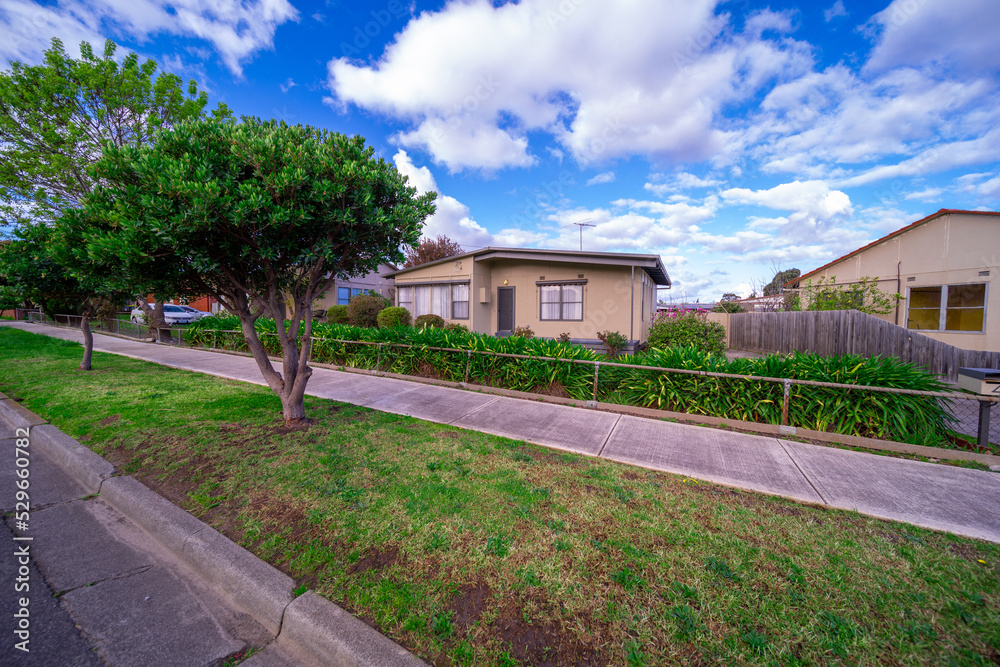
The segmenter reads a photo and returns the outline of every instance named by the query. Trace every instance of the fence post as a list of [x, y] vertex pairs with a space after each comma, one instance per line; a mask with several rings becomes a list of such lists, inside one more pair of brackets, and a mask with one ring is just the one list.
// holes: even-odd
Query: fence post
[[467, 350], [467, 363], [465, 373], [465, 378], [464, 383], [468, 385], [470, 371], [471, 359], [472, 349]]
[[987, 400], [979, 400], [979, 407], [978, 437], [977, 441], [979, 446], [985, 448], [989, 448], [990, 416], [992, 402]]
[[791, 382], [787, 378], [783, 383], [784, 387], [783, 397], [781, 425], [786, 426], [788, 425], [788, 416], [790, 400], [790, 392]]
[[217, 345], [216, 338], [217, 334], [216, 330], [213, 329], [212, 334], [213, 332], [213, 349], [216, 349]]
[[379, 371], [381, 362], [381, 351], [383, 343], [377, 343], [377, 351], [376, 368], [372, 372], [373, 375], [377, 375]]
[[597, 392], [598, 384], [599, 368], [600, 362], [596, 360], [594, 368], [594, 374], [593, 397], [593, 401], [597, 401]]

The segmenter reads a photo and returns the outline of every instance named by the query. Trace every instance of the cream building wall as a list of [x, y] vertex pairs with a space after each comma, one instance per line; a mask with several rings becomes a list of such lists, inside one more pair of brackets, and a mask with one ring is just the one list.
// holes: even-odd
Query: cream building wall
[[[643, 269], [638, 267], [594, 264], [583, 262], [554, 262], [525, 259], [494, 259], [476, 262], [474, 256], [465, 256], [453, 260], [415, 268], [395, 277], [398, 303], [401, 287], [469, 281], [469, 320], [446, 318], [448, 322], [464, 324], [471, 330], [491, 335], [498, 332], [498, 287], [514, 287], [514, 326], [529, 326], [538, 337], [555, 338], [564, 333], [575, 339], [596, 340], [598, 331], [615, 330], [632, 340], [642, 341], [646, 340], [656, 305], [656, 285]], [[541, 283], [577, 282], [586, 281], [582, 286], [582, 320], [541, 320]]]
[[[904, 297], [895, 310], [880, 318], [918, 331], [933, 338], [960, 348], [973, 350], [1000, 351], [1000, 223], [1000, 214], [987, 215], [951, 211], [898, 234], [807, 276], [815, 282], [819, 278], [836, 278], [836, 283], [850, 283], [865, 277], [878, 277], [880, 289], [888, 293], [901, 293]], [[983, 331], [971, 332], [941, 331], [916, 328], [911, 305], [920, 302], [920, 294], [913, 298], [913, 288], [942, 286], [947, 285], [985, 285], [985, 306]]]

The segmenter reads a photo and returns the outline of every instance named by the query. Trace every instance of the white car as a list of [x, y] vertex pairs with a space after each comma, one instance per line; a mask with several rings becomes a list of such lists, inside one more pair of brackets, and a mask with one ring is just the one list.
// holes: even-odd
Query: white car
[[176, 307], [178, 307], [192, 315], [194, 322], [203, 318], [212, 316], [212, 314], [208, 312], [198, 310], [188, 305], [180, 305]]
[[[172, 326], [180, 324], [188, 324], [197, 319], [192, 313], [186, 311], [183, 307], [171, 304], [164, 304], [163, 309], [164, 315], [164, 319], [167, 325]], [[145, 314], [141, 308], [137, 307], [131, 311], [131, 320], [133, 323], [142, 324], [146, 323]], [[148, 304], [150, 308], [154, 308], [156, 304]]]

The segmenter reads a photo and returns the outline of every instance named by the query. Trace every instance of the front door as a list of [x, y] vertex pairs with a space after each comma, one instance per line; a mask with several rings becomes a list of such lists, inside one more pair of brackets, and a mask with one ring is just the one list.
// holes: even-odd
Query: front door
[[514, 327], [514, 287], [499, 287], [497, 297], [498, 311], [498, 332], [505, 333], [513, 331]]

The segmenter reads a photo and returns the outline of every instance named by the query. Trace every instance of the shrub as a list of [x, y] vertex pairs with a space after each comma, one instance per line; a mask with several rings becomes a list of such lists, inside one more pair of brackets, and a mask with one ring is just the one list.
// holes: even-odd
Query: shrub
[[571, 342], [571, 336], [569, 332], [560, 333], [556, 340], [558, 342], [563, 343], [567, 343]]
[[409, 326], [411, 322], [411, 316], [407, 308], [398, 307], [387, 307], [377, 314], [377, 322], [380, 327], [384, 327]]
[[414, 326], [420, 328], [424, 328], [428, 327], [442, 329], [445, 325], [444, 319], [437, 315], [431, 314], [426, 314], [424, 315], [418, 316], [414, 322]]
[[658, 315], [651, 328], [648, 338], [648, 348], [693, 347], [708, 353], [722, 355], [725, 350], [725, 328], [721, 323], [707, 322], [702, 314], [691, 312], [665, 312]]
[[327, 313], [326, 322], [333, 324], [345, 324], [349, 323], [347, 305], [333, 305], [327, 309]]
[[353, 297], [348, 303], [347, 308], [348, 322], [354, 326], [373, 328], [378, 326], [377, 317], [379, 312], [385, 309], [389, 305], [386, 299], [382, 297], [369, 294], [364, 294]]
[[468, 327], [462, 324], [458, 323], [449, 323], [444, 327], [446, 331], [452, 332], [463, 333], [468, 333], [469, 331]]
[[611, 358], [616, 358], [621, 350], [628, 345], [628, 339], [622, 334], [616, 331], [606, 331], [602, 332], [598, 332], [597, 336], [605, 346], [607, 356]]
[[518, 337], [526, 339], [530, 339], [534, 338], [535, 334], [532, 329], [528, 326], [519, 326], [512, 331], [511, 336]]

